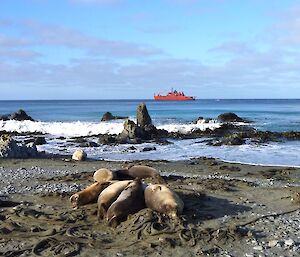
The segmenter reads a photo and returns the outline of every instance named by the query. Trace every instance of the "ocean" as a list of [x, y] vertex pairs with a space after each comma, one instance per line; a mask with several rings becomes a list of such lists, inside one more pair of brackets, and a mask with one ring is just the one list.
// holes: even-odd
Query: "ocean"
[[[108, 111], [117, 116], [127, 116], [134, 121], [137, 104], [145, 102], [154, 124], [159, 128], [163, 128], [169, 131], [190, 131], [194, 129], [217, 128], [220, 124], [214, 119], [209, 123], [191, 124], [192, 121], [200, 117], [215, 119], [219, 114], [226, 112], [232, 112], [251, 121], [251, 125], [260, 130], [279, 131], [300, 131], [300, 99], [279, 99], [273, 100], [269, 99], [249, 100], [240, 99], [230, 100], [221, 99], [203, 100], [199, 99], [195, 101], [174, 102], [170, 101], [136, 100], [82, 100], [14, 101], [0, 101], [0, 115], [23, 109], [36, 120], [36, 122], [26, 121], [21, 122], [15, 121], [0, 121], [0, 130], [24, 132], [39, 132], [46, 133], [48, 144], [39, 146], [39, 150], [55, 153], [65, 153], [70, 154], [77, 147], [66, 142], [69, 140], [57, 139], [60, 135], [65, 137], [84, 136], [105, 133], [115, 134], [122, 131], [123, 121], [100, 122], [102, 115]], [[201, 156], [215, 157], [227, 161], [246, 163], [270, 165], [277, 165], [300, 166], [300, 141], [287, 141], [256, 145], [250, 144], [239, 146], [223, 146], [219, 147], [207, 146], [201, 138], [197, 140], [172, 140], [173, 144], [161, 146], [148, 143], [136, 146], [136, 151], [127, 151], [129, 145], [90, 147], [85, 149], [90, 157], [95, 159], [118, 160], [128, 160], [145, 159], [184, 160]], [[155, 146], [157, 151], [141, 152], [144, 146]]]

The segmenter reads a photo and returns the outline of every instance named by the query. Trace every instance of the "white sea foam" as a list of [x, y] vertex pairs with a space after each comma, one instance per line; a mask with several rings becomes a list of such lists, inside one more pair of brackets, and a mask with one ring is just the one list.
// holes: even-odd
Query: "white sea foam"
[[[0, 121], [0, 130], [3, 130], [11, 132], [15, 132], [24, 133], [28, 132], [33, 133], [37, 132], [41, 133], [48, 134], [55, 136], [64, 136], [68, 137], [79, 136], [84, 136], [102, 134], [118, 134], [122, 131], [123, 127], [123, 120], [114, 121], [108, 122], [83, 122], [79, 121], [75, 122], [44, 122], [22, 121], [8, 120], [10, 121]], [[204, 130], [208, 128], [213, 129], [220, 127], [221, 123], [214, 122], [204, 123], [201, 122], [196, 124], [178, 124], [176, 123], [157, 126], [160, 129], [164, 129], [170, 132], [176, 132], [187, 133], [192, 131], [196, 129]]]
[[[264, 165], [293, 166], [297, 167], [300, 166], [300, 160], [298, 157], [300, 153], [300, 141], [292, 141], [284, 143], [278, 143], [276, 142], [265, 145], [254, 145], [228, 146], [223, 146], [217, 147], [213, 146], [209, 146], [204, 143], [199, 143], [199, 140], [190, 139], [188, 140], [172, 140], [173, 144], [165, 145], [159, 145], [151, 143], [147, 143], [135, 145], [136, 150], [132, 151], [127, 149], [132, 145], [123, 144], [119, 145], [102, 145], [96, 148], [89, 147], [84, 149], [87, 153], [89, 158], [111, 160], [141, 160], [145, 159], [156, 160], [167, 160], [171, 161], [182, 160], [187, 160], [196, 157], [204, 156], [218, 158], [225, 161], [242, 163], [246, 163], [258, 165]], [[43, 150], [59, 154], [67, 154], [71, 155], [78, 146], [74, 145], [67, 147], [61, 144], [61, 140], [48, 142], [49, 144], [38, 146], [38, 150]], [[153, 147], [156, 146], [156, 150], [147, 152], [142, 151], [144, 147]]]
[[18, 121], [10, 120], [8, 121], [0, 121], [0, 130], [3, 130], [11, 132], [17, 132], [22, 133], [29, 132], [33, 133], [36, 132], [48, 134], [56, 136], [64, 136], [68, 137], [77, 136], [83, 136], [99, 134], [117, 134], [121, 132], [123, 126], [121, 121], [111, 123], [109, 122], [94, 123], [90, 122], [79, 122], [81, 121], [73, 122], [44, 122], [22, 121]]
[[209, 120], [211, 121], [207, 122], [204, 120], [198, 120], [197, 124], [177, 124], [175, 123], [171, 124], [167, 124], [160, 126], [157, 127], [160, 129], [164, 129], [170, 132], [176, 132], [187, 133], [199, 129], [203, 131], [207, 129], [209, 129], [213, 130], [220, 127], [221, 125], [222, 124], [214, 120]]

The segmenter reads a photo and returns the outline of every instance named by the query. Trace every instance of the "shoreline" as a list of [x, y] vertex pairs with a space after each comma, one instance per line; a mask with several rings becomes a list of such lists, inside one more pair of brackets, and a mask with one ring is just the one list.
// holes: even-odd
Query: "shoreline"
[[[203, 157], [187, 161], [142, 161], [126, 162], [90, 160], [80, 162], [66, 161], [59, 157], [43, 159], [0, 159], [0, 187], [2, 191], [0, 198], [0, 253], [9, 252], [15, 256], [31, 256], [35, 253], [45, 256], [55, 256], [72, 252], [73, 256], [155, 256], [223, 256], [227, 255], [235, 257], [246, 256], [296, 256], [300, 249], [299, 232], [300, 220], [300, 199], [295, 198], [300, 191], [300, 169], [291, 167], [259, 166], [224, 162], [217, 159]], [[129, 163], [149, 165], [160, 171], [170, 188], [179, 194], [185, 205], [184, 211], [177, 222], [145, 209], [129, 217], [115, 229], [110, 228], [105, 221], [98, 223], [96, 216], [97, 204], [90, 204], [73, 211], [68, 197], [92, 183], [92, 176], [95, 170], [102, 168], [117, 169]], [[144, 220], [150, 226], [147, 230], [140, 222]], [[185, 173], [190, 176], [181, 176]], [[146, 180], [148, 184], [152, 180]]]

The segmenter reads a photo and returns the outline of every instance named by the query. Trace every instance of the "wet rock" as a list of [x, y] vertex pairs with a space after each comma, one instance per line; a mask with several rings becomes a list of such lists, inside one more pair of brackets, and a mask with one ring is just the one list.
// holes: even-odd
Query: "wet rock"
[[224, 113], [219, 115], [217, 119], [219, 120], [217, 121], [224, 122], [244, 122], [246, 121], [234, 113], [228, 112], [229, 113]]
[[133, 146], [131, 146], [126, 149], [129, 151], [133, 151], [137, 150], [137, 148]]
[[193, 123], [191, 124], [197, 124], [198, 122], [199, 120], [199, 122], [205, 119], [204, 118], [204, 117], [201, 116], [199, 117], [191, 122]]
[[201, 117], [199, 117], [191, 122], [193, 123], [191, 124], [196, 124], [209, 123], [209, 121], [212, 119], [204, 119], [206, 118], [199, 116]]
[[140, 103], [137, 109], [136, 119], [137, 117], [137, 125], [143, 128], [144, 127], [150, 125], [152, 125], [152, 121], [147, 109], [145, 103]]
[[25, 112], [25, 111], [21, 109], [16, 112], [6, 115], [4, 115], [0, 116], [0, 120], [15, 120], [22, 121], [27, 120], [34, 121], [34, 119]]
[[73, 153], [72, 158], [73, 160], [80, 161], [84, 161], [86, 159], [87, 155], [82, 149], [78, 149]]
[[99, 143], [98, 145], [97, 143], [92, 141], [87, 141], [89, 142], [85, 142], [81, 144], [80, 143], [80, 147], [99, 147]]
[[38, 156], [38, 152], [36, 146], [33, 142], [26, 144], [19, 144], [8, 134], [2, 134], [0, 138], [0, 157], [7, 158], [29, 158], [36, 157]]
[[244, 140], [242, 135], [238, 134], [234, 134], [232, 135], [226, 136], [218, 140], [209, 141], [207, 144], [208, 145], [216, 146], [229, 145], [241, 145], [245, 143], [245, 140]]
[[300, 132], [298, 131], [286, 131], [288, 132], [283, 132], [282, 135], [283, 138], [295, 140], [299, 140], [300, 138]]
[[142, 152], [153, 151], [157, 150], [156, 149], [156, 147], [144, 147], [142, 150]]
[[119, 119], [125, 119], [129, 117], [118, 116], [115, 116], [111, 114], [113, 113], [107, 112], [103, 114], [101, 121], [107, 121]]
[[123, 130], [120, 135], [120, 138], [126, 138], [133, 139], [138, 137], [140, 138], [142, 134], [142, 129], [135, 124], [135, 122], [128, 119], [124, 122], [123, 126]]
[[117, 143], [117, 140], [115, 135], [111, 135], [106, 134], [102, 135], [101, 135], [98, 140], [98, 143], [102, 144], [109, 145]]
[[47, 144], [45, 137], [38, 137], [34, 139], [35, 146], [36, 145], [40, 145]]

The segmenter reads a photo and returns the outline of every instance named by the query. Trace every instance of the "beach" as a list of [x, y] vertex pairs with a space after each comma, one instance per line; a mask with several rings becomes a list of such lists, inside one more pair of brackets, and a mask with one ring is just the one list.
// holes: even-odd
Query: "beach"
[[73, 211], [69, 198], [74, 193], [79, 191], [93, 182], [93, 174], [98, 168], [118, 169], [129, 162], [96, 161], [92, 160], [77, 162], [62, 158], [42, 159], [2, 159], [0, 163], [1, 195], [0, 255], [8, 256], [209, 256], [296, 256], [299, 252], [299, 226], [300, 206], [299, 202], [300, 178], [299, 168], [259, 166], [228, 163], [216, 159], [203, 157], [185, 161], [170, 162], [166, 161], [137, 161], [132, 163], [148, 165], [157, 169], [165, 179], [169, 187], [180, 195], [185, 205], [183, 213], [178, 220], [171, 220], [148, 209], [144, 209], [130, 216], [115, 229], [109, 227], [106, 221], [98, 223], [96, 215], [98, 204], [90, 204]]

